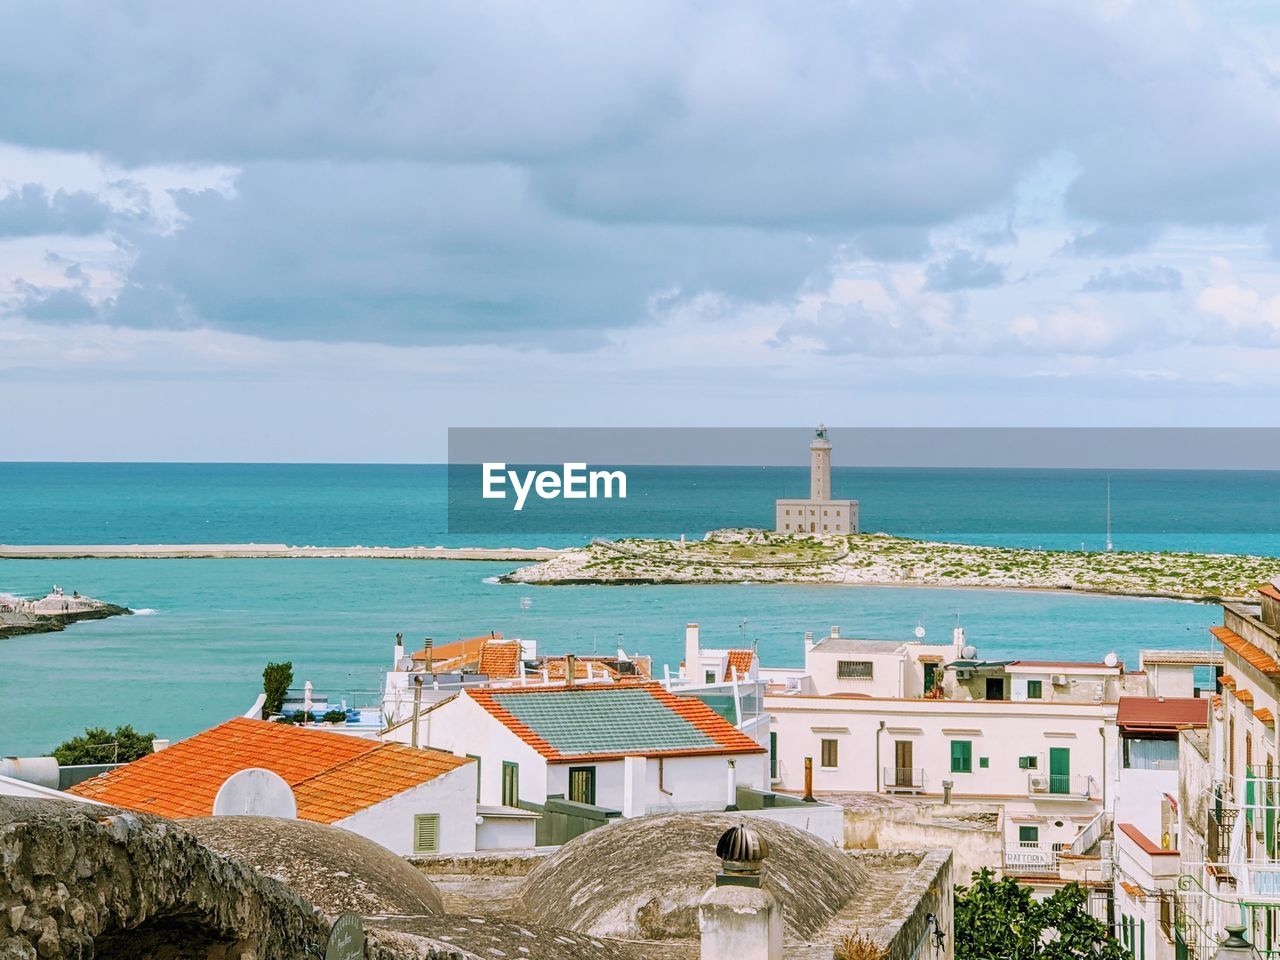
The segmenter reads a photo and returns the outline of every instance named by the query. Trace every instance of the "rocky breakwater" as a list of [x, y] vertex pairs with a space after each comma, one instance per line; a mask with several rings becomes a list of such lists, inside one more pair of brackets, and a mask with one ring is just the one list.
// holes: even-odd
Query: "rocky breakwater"
[[103, 619], [115, 616], [130, 615], [133, 611], [125, 607], [73, 593], [67, 594], [56, 585], [49, 594], [39, 599], [29, 599], [0, 593], [0, 638], [36, 633], [57, 632], [78, 621]]

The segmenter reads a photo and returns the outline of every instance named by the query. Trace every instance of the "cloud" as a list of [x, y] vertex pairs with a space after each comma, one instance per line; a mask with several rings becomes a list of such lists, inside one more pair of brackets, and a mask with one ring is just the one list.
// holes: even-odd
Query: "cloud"
[[984, 256], [961, 250], [944, 260], [931, 263], [926, 270], [926, 289], [940, 292], [995, 287], [1004, 283], [1006, 271], [1005, 266], [987, 260]]
[[26, 183], [11, 190], [0, 198], [0, 237], [15, 237], [54, 234], [85, 235], [97, 233], [105, 229], [112, 216], [112, 208], [89, 192], [58, 190], [50, 192], [41, 184]]
[[1151, 245], [1160, 235], [1161, 229], [1159, 224], [1122, 224], [1104, 225], [1079, 234], [1063, 245], [1061, 252], [1067, 255], [1085, 257], [1106, 257], [1137, 252]]
[[1114, 270], [1108, 267], [1090, 277], [1081, 288], [1087, 292], [1173, 292], [1182, 289], [1182, 273], [1174, 268], [1160, 266], [1152, 266]]

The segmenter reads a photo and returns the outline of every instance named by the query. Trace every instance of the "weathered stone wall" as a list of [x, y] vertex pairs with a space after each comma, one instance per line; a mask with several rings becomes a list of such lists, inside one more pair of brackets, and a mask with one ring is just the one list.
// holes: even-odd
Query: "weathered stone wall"
[[308, 945], [324, 943], [327, 925], [314, 908], [282, 885], [210, 852], [183, 830], [161, 819], [104, 808], [48, 801], [0, 798], [0, 960], [31, 960], [54, 957], [143, 960], [176, 960], [181, 957], [234, 960], [304, 960]]

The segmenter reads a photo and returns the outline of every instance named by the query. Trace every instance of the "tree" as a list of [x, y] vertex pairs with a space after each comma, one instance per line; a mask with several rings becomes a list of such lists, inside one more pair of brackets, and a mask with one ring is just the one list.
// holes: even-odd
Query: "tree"
[[268, 663], [263, 673], [263, 689], [266, 696], [263, 708], [264, 716], [281, 713], [284, 698], [293, 680], [293, 674], [291, 660], [280, 663]]
[[130, 725], [117, 726], [115, 732], [99, 727], [87, 727], [84, 734], [67, 740], [52, 751], [52, 756], [62, 765], [117, 763], [128, 763], [153, 752], [152, 741], [155, 737], [154, 733], [139, 733]]
[[985, 869], [975, 874], [969, 887], [957, 886], [955, 894], [955, 960], [1033, 960], [1128, 960], [1128, 953], [1103, 924], [1087, 912], [1087, 893], [1079, 884], [1068, 884], [1043, 901], [1036, 902], [1029, 889], [1006, 877], [996, 881], [992, 871]]

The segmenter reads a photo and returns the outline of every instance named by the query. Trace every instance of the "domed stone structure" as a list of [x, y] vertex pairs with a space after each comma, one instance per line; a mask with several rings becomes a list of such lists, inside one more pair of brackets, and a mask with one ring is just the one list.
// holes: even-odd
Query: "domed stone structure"
[[305, 821], [252, 816], [220, 816], [179, 821], [201, 844], [218, 854], [250, 865], [259, 872], [280, 881], [330, 916], [349, 911], [365, 916], [390, 915], [411, 918], [445, 913], [440, 892], [421, 872], [379, 844], [347, 830]]
[[816, 933], [855, 895], [867, 877], [853, 857], [822, 842], [811, 833], [771, 820], [737, 815], [700, 813], [661, 815], [625, 820], [588, 832], [562, 847], [529, 875], [521, 891], [522, 908], [534, 922], [562, 926], [590, 936], [642, 940], [697, 939], [697, 903], [723, 866], [716, 847], [729, 828], [746, 822], [756, 836], [753, 856], [766, 850], [763, 884], [782, 902], [787, 936], [803, 941]]

